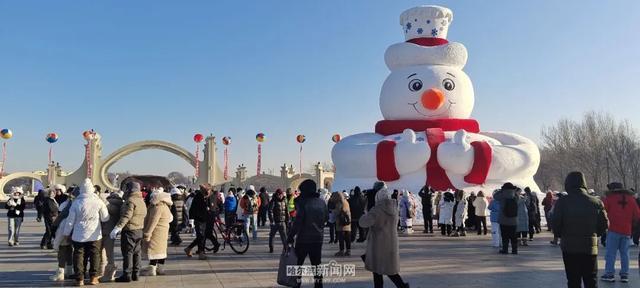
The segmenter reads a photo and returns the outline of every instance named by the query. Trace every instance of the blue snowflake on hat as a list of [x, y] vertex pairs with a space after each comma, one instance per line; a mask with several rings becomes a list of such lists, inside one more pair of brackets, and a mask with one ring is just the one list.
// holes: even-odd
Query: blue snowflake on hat
[[408, 21], [405, 27], [405, 33], [409, 33], [407, 32], [412, 28], [412, 24], [409, 22]]
[[438, 30], [435, 28], [434, 27], [431, 31], [431, 33], [432, 37], [436, 37], [438, 34]]

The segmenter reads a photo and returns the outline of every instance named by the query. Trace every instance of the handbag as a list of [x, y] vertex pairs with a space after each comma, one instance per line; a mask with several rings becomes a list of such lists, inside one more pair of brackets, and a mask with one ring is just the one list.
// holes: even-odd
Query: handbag
[[351, 221], [350, 217], [347, 213], [341, 212], [340, 213], [340, 219], [343, 225], [351, 225]]
[[289, 247], [283, 251], [280, 257], [278, 272], [277, 281], [278, 284], [283, 286], [290, 287], [294, 287], [298, 285], [298, 277], [296, 276], [297, 258], [295, 251], [292, 247]]

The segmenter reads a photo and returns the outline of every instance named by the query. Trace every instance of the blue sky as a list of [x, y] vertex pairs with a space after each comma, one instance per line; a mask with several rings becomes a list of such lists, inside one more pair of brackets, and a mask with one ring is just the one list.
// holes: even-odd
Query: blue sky
[[[388, 73], [382, 57], [387, 46], [404, 40], [398, 17], [406, 9], [421, 4], [442, 4], [455, 12], [448, 40], [464, 43], [470, 54], [465, 70], [475, 85], [476, 102], [473, 117], [480, 121], [482, 129], [512, 131], [537, 140], [542, 126], [551, 124], [563, 117], [579, 118], [587, 110], [610, 112], [639, 126], [637, 78], [640, 73], [640, 41], [637, 36], [640, 25], [640, 2], [636, 1], [440, 1], [404, 1], [330, 0], [322, 1], [240, 1], [0, 1], [0, 127], [13, 129], [14, 138], [9, 141], [6, 168], [10, 171], [44, 169], [48, 146], [43, 135], [56, 131], [61, 138], [54, 148], [54, 158], [70, 171], [78, 167], [83, 157], [82, 131], [93, 128], [103, 135], [104, 155], [134, 141], [153, 139], [171, 141], [193, 151], [192, 135], [197, 132], [232, 137], [231, 166], [244, 163], [255, 173], [256, 133], [265, 132], [263, 168], [276, 170], [283, 163], [298, 163], [296, 134], [306, 134], [305, 162], [330, 161], [331, 137], [335, 132], [344, 136], [373, 130], [375, 122], [381, 119], [378, 102], [380, 88]], [[176, 170], [191, 174], [193, 169], [177, 156], [161, 151], [145, 151], [128, 156], [111, 169], [163, 174]]]

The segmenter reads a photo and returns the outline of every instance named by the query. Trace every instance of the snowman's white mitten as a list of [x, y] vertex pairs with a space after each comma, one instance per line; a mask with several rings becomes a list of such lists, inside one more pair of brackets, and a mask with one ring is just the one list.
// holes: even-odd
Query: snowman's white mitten
[[438, 147], [437, 156], [438, 162], [440, 165], [446, 172], [458, 175], [467, 175], [472, 169], [474, 161], [474, 150], [467, 139], [466, 130], [458, 130], [450, 141], [443, 142]]
[[417, 141], [415, 132], [410, 129], [405, 129], [401, 137], [401, 140], [398, 141], [394, 149], [396, 168], [399, 174], [402, 175], [417, 171], [421, 169], [425, 169], [426, 164], [430, 157], [431, 153], [430, 148], [427, 141]]

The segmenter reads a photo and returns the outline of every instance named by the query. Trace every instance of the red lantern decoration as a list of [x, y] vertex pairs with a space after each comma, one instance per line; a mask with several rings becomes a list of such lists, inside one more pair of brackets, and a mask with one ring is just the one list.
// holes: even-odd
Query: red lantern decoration
[[257, 159], [257, 171], [256, 175], [260, 175], [261, 173], [261, 159], [262, 151], [261, 142], [262, 144], [265, 140], [265, 136], [266, 137], [264, 133], [259, 133], [257, 134], [256, 135], [256, 141], [258, 142], [257, 151], [258, 154]]
[[332, 137], [332, 141], [335, 143], [337, 143], [341, 140], [341, 136], [338, 134], [334, 134]]
[[222, 138], [222, 141], [225, 147], [224, 148], [224, 155], [223, 153], [224, 159], [223, 158], [224, 163], [224, 167], [223, 174], [224, 180], [228, 180], [228, 166], [229, 160], [228, 151], [228, 147], [231, 143], [231, 137], [226, 136]]
[[196, 143], [195, 160], [194, 167], [195, 165], [195, 175], [194, 175], [196, 179], [199, 177], [199, 168], [200, 160], [199, 162], [200, 143], [204, 140], [204, 136], [202, 134], [198, 133], [193, 136], [194, 143], [195, 142]]
[[83, 138], [87, 141], [88, 141], [92, 140], [95, 136], [95, 132], [92, 128], [92, 130], [87, 130], [82, 133]]
[[85, 144], [85, 160], [87, 167], [86, 173], [88, 178], [92, 178], [92, 169], [93, 167], [91, 159], [91, 149], [90, 151], [91, 142], [95, 137], [96, 133], [92, 128], [91, 130], [87, 130], [82, 133], [83, 138], [87, 141], [87, 144]]

